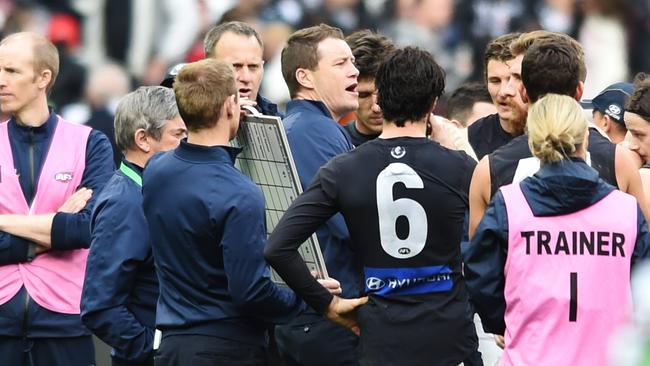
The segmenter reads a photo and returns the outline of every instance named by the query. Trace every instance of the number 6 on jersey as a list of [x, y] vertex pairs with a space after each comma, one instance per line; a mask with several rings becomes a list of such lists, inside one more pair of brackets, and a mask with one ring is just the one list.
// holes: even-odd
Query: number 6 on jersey
[[[393, 184], [400, 182], [408, 189], [424, 189], [424, 184], [420, 176], [409, 166], [403, 163], [391, 163], [377, 176], [376, 185], [376, 191], [381, 245], [385, 252], [391, 256], [400, 259], [404, 259], [414, 257], [422, 251], [425, 245], [427, 236], [427, 218], [425, 210], [417, 201], [407, 198], [393, 199]], [[408, 222], [408, 234], [405, 239], [400, 239], [397, 234], [396, 224], [399, 216], [404, 216]]]

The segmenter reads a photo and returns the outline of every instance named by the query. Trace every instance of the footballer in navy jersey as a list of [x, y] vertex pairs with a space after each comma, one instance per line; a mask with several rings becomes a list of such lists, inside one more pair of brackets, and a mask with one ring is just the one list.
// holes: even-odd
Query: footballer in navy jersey
[[[444, 73], [428, 53], [419, 49], [407, 47], [390, 56], [377, 72], [378, 99], [386, 120], [382, 134], [354, 150], [336, 157], [320, 169], [311, 185], [291, 206], [273, 232], [265, 250], [265, 257], [296, 293], [315, 309], [337, 323], [360, 331], [360, 365], [455, 365], [464, 361], [476, 350], [477, 341], [461, 269], [460, 245], [464, 215], [468, 207], [469, 185], [475, 162], [464, 152], [450, 150], [428, 139], [425, 134], [427, 120], [444, 88]], [[351, 236], [351, 248], [362, 262], [362, 288], [369, 301], [355, 310], [358, 303], [332, 296], [312, 278], [297, 251], [299, 245], [329, 218], [338, 212], [342, 213]]]

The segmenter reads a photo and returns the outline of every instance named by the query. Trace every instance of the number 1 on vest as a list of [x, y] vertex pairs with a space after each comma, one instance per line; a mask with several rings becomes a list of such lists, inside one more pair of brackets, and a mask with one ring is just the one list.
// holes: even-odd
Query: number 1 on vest
[[576, 322], [577, 318], [577, 272], [570, 272], [570, 298], [569, 321], [571, 322]]

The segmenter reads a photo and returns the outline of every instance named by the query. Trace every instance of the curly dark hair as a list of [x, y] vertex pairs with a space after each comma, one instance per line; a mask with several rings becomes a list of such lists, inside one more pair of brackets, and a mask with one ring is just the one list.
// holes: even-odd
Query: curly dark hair
[[438, 97], [442, 95], [445, 85], [445, 72], [436, 62], [430, 53], [419, 48], [407, 47], [395, 51], [378, 69], [375, 80], [375, 84], [378, 90], [378, 103], [382, 110], [386, 121], [390, 121], [399, 127], [403, 127], [406, 121], [417, 121], [423, 119], [433, 107]]
[[371, 30], [365, 29], [353, 33], [346, 37], [346, 41], [350, 47], [355, 59], [355, 65], [359, 71], [358, 79], [374, 79], [380, 64], [391, 54], [395, 51], [395, 47], [392, 41], [388, 38], [380, 34], [372, 32]]

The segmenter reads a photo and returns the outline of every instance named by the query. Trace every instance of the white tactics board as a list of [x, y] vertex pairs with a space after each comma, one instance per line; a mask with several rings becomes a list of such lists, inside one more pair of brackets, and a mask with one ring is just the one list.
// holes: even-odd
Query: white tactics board
[[[262, 115], [254, 109], [240, 125], [236, 138], [230, 143], [234, 146], [240, 147], [244, 150], [238, 155], [235, 166], [260, 187], [265, 198], [267, 234], [271, 233], [284, 213], [293, 201], [302, 191], [298, 175], [280, 117]], [[300, 247], [299, 252], [310, 270], [318, 273], [319, 278], [327, 278], [327, 271], [315, 233]], [[284, 284], [281, 278], [273, 271], [272, 276], [275, 283]]]

